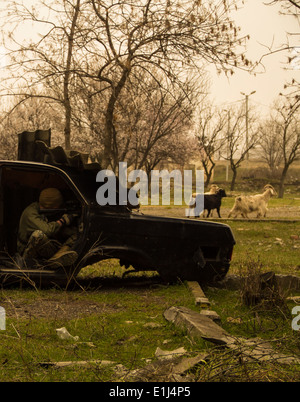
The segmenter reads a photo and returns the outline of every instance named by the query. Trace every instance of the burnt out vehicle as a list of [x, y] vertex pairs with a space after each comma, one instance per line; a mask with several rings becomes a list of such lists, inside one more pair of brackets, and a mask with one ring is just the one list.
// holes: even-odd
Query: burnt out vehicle
[[[96, 192], [99, 186], [95, 178], [101, 167], [97, 164], [85, 163], [83, 155], [75, 152], [66, 153], [61, 147], [50, 147], [50, 131], [22, 132], [19, 137], [18, 161], [0, 161], [0, 277], [2, 281], [12, 278], [29, 278], [36, 283], [64, 283], [77, 275], [82, 268], [105, 259], [119, 259], [121, 266], [139, 271], [157, 271], [163, 278], [199, 281], [199, 283], [212, 282], [223, 279], [228, 271], [235, 241], [229, 226], [220, 223], [188, 219], [170, 218], [145, 215], [130, 207], [121, 205], [112, 205], [100, 206], [96, 201]], [[31, 203], [38, 200], [39, 192], [46, 187], [57, 187], [63, 195], [65, 202], [64, 209], [77, 213], [78, 240], [74, 248], [79, 257], [75, 265], [68, 268], [44, 269], [23, 265], [16, 247], [19, 220], [23, 210]]]

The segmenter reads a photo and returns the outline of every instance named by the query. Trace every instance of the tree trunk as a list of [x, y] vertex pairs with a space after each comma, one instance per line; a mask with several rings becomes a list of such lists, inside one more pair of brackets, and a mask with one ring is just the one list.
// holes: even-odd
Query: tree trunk
[[233, 168], [232, 169], [233, 174], [232, 178], [230, 190], [233, 191], [234, 191], [235, 184], [237, 175], [237, 169]]
[[70, 150], [71, 148], [71, 109], [69, 99], [66, 103], [65, 101], [65, 123], [64, 132], [65, 144], [65, 148], [66, 150]]
[[128, 77], [130, 71], [128, 68], [124, 68], [122, 75], [116, 87], [112, 87], [112, 93], [110, 97], [106, 111], [105, 120], [105, 127], [104, 150], [101, 165], [103, 168], [107, 168], [111, 165], [114, 166], [118, 163], [117, 146], [117, 135], [114, 124], [114, 111], [116, 103], [120, 93], [124, 86]]
[[209, 187], [208, 186], [210, 182], [215, 165], [215, 163], [214, 163], [210, 160], [211, 165], [209, 169], [209, 162], [207, 161], [202, 160], [202, 166], [203, 166], [206, 178], [205, 183], [205, 187]]
[[209, 169], [206, 173], [206, 177], [205, 186], [208, 187], [209, 183], [210, 183], [214, 167], [213, 165], [213, 167]]
[[279, 187], [278, 198], [283, 198], [284, 194], [284, 187], [287, 174], [288, 168], [288, 167], [289, 166], [285, 165], [282, 171], [282, 174], [281, 174]]
[[64, 92], [65, 121], [64, 135], [65, 137], [65, 146], [66, 150], [70, 150], [71, 146], [71, 114], [72, 114], [70, 98], [69, 89], [69, 83], [70, 79], [72, 58], [74, 37], [77, 21], [79, 15], [80, 7], [80, 1], [82, 0], [77, 0], [77, 1], [73, 18], [70, 33], [68, 37], [68, 50], [67, 54], [66, 67], [64, 75], [64, 82], [63, 86]]

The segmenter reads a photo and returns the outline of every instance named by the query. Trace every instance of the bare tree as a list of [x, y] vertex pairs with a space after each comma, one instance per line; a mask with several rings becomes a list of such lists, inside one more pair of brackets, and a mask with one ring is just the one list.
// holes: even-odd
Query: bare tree
[[199, 118], [196, 124], [196, 137], [198, 141], [198, 145], [200, 152], [200, 159], [203, 166], [206, 177], [205, 185], [208, 186], [215, 166], [215, 155], [220, 152], [220, 151], [223, 146], [224, 129], [227, 123], [224, 117], [224, 113], [211, 105], [209, 105], [200, 112]]
[[280, 128], [273, 120], [269, 119], [264, 121], [259, 128], [259, 138], [258, 142], [260, 147], [260, 154], [262, 158], [267, 164], [269, 168], [271, 176], [275, 177], [283, 158], [281, 143], [277, 140], [280, 136]]
[[[57, 102], [63, 108], [65, 117], [65, 147], [70, 148], [71, 123], [76, 118], [74, 114], [76, 93], [76, 86], [79, 81], [89, 83], [94, 82], [95, 94], [105, 93], [103, 109], [104, 126], [102, 132], [103, 143], [101, 147], [103, 167], [115, 165], [117, 148], [122, 135], [117, 128], [118, 101], [122, 93], [128, 85], [130, 77], [142, 71], [155, 79], [159, 84], [171, 93], [182, 87], [186, 77], [193, 71], [203, 69], [203, 63], [214, 63], [218, 69], [230, 74], [238, 67], [248, 69], [250, 62], [245, 59], [243, 45], [247, 38], [239, 36], [239, 30], [230, 17], [231, 10], [236, 7], [238, 0], [196, 1], [184, 0], [177, 2], [154, 0], [121, 0], [117, 2], [97, 0], [37, 0], [35, 7], [27, 8], [25, 3], [17, 0], [7, 0], [10, 24], [21, 25], [29, 22], [34, 28], [39, 27], [39, 36], [31, 40], [19, 41], [15, 34], [14, 26], [9, 32], [12, 61], [10, 70], [17, 86], [12, 93], [22, 94], [23, 98], [38, 96], [40, 88], [47, 88], [49, 92], [45, 96], [51, 101]], [[95, 69], [90, 66], [91, 60], [98, 64]]]
[[[115, 129], [118, 133], [117, 140], [113, 145], [111, 153], [111, 165], [114, 171], [117, 171], [118, 162], [126, 160], [128, 167], [132, 166], [137, 170], [149, 166], [155, 167], [162, 159], [183, 159], [184, 148], [186, 157], [188, 153], [184, 143], [192, 122], [192, 118], [199, 92], [199, 78], [188, 77], [181, 87], [173, 88], [170, 83], [162, 87], [160, 83], [142, 70], [137, 70], [128, 80], [115, 105], [114, 120]], [[88, 126], [92, 132], [92, 136], [102, 140], [104, 136], [105, 111], [102, 105], [106, 103], [106, 92], [93, 93], [94, 88], [85, 87], [84, 94], [86, 114], [89, 118]]]
[[235, 1], [218, 1], [213, 3], [206, 1], [186, 1], [176, 2], [156, 0], [125, 0], [114, 3], [105, 1], [90, 0], [98, 19], [99, 24], [95, 29], [95, 39], [102, 50], [98, 75], [99, 80], [106, 83], [110, 94], [105, 113], [105, 132], [103, 158], [104, 165], [110, 165], [113, 157], [112, 151], [118, 140], [118, 134], [115, 123], [115, 110], [118, 98], [131, 74], [138, 69], [142, 69], [148, 74], [153, 75], [153, 66], [164, 75], [164, 81], [154, 76], [162, 85], [168, 81], [174, 85], [180, 85], [183, 77], [190, 73], [192, 67], [196, 68], [200, 60], [214, 63], [221, 69], [231, 72], [236, 66], [249, 63], [242, 54], [235, 53], [234, 49], [241, 45], [244, 38], [238, 38], [238, 30], [230, 18], [229, 11], [235, 5]]
[[300, 158], [300, 133], [299, 120], [300, 104], [297, 99], [292, 104], [287, 97], [283, 103], [278, 104], [275, 109], [272, 118], [276, 126], [277, 140], [280, 145], [283, 157], [282, 161], [283, 163], [280, 180], [278, 196], [279, 198], [283, 198], [284, 194], [284, 187], [288, 171], [288, 170], [293, 163]]
[[[290, 54], [286, 68], [289, 69], [295, 70], [295, 77], [288, 83], [284, 85], [284, 94], [279, 94], [285, 97], [285, 101], [281, 105], [276, 107], [275, 123], [277, 126], [278, 136], [283, 157], [283, 167], [281, 173], [278, 197], [283, 199], [285, 182], [288, 170], [292, 163], [299, 158], [300, 148], [299, 119], [300, 101], [300, 83], [297, 72], [299, 71], [300, 59], [299, 44], [299, 30], [295, 32], [287, 32], [287, 41], [283, 48], [290, 50]], [[298, 25], [300, 26], [300, 4], [299, 0], [271, 0], [270, 5], [279, 4], [281, 9], [281, 13], [285, 15], [291, 16], [298, 21]], [[290, 40], [296, 38], [296, 45], [290, 44]]]
[[[183, 150], [187, 150], [185, 143], [191, 124], [196, 101], [199, 90], [191, 78], [187, 79], [186, 83], [182, 83], [182, 87], [172, 91], [167, 88], [163, 88], [152, 78], [145, 76], [143, 82], [143, 90], [140, 97], [134, 96], [136, 106], [134, 116], [138, 115], [140, 119], [136, 119], [135, 140], [131, 145], [132, 154], [134, 159], [136, 168], [140, 169], [151, 160], [167, 158], [180, 160], [184, 159]], [[156, 158], [151, 157], [155, 152]], [[152, 161], [150, 165], [155, 166]], [[135, 87], [131, 84], [131, 88]]]
[[224, 159], [230, 161], [230, 167], [233, 173], [231, 182], [230, 191], [234, 190], [236, 181], [238, 168], [239, 168], [251, 149], [253, 149], [257, 143], [257, 130], [254, 125], [251, 111], [250, 111], [248, 120], [249, 128], [247, 139], [246, 138], [245, 115], [244, 107], [230, 110], [228, 113], [227, 127], [224, 138], [222, 155]]
[[42, 98], [32, 98], [27, 100], [27, 102], [23, 103], [16, 101], [17, 105], [8, 115], [3, 111], [1, 115], [0, 126], [0, 159], [16, 159], [17, 155], [17, 145], [18, 141], [17, 134], [18, 134], [24, 131], [47, 130], [51, 127], [52, 132], [59, 133], [63, 130], [63, 124], [61, 124], [60, 111], [56, 109], [55, 105], [50, 105]]
[[277, 3], [281, 5], [284, 12], [288, 13], [292, 13], [294, 16], [297, 9], [300, 10], [300, 4], [299, 0], [273, 0], [268, 4], [273, 4]]
[[[5, 44], [12, 63], [6, 67], [11, 72], [6, 82], [13, 82], [9, 85], [9, 92], [3, 91], [2, 96], [14, 96], [17, 103], [23, 103], [27, 100], [34, 97], [42, 97], [52, 103], [54, 102], [61, 106], [64, 113], [64, 133], [66, 149], [70, 149], [71, 143], [72, 95], [72, 82], [75, 72], [75, 55], [78, 50], [78, 42], [82, 37], [82, 27], [80, 20], [81, 6], [85, 0], [59, 1], [55, 0], [47, 1], [41, 0], [29, 9], [25, 3], [14, 0], [6, 0], [7, 6], [7, 33]], [[24, 35], [24, 29], [29, 22], [35, 30], [35, 36]], [[23, 33], [23, 37], [19, 31], [19, 27]]]
[[[286, 66], [285, 68], [291, 70], [295, 70], [295, 77], [289, 82], [284, 85], [285, 96], [289, 96], [291, 104], [296, 100], [300, 103], [300, 83], [297, 72], [299, 71], [300, 61], [300, 55], [299, 40], [300, 32], [299, 30], [295, 32], [287, 32], [286, 38], [286, 42], [281, 46], [277, 49], [269, 48], [268, 53], [262, 57], [265, 57], [276, 52], [289, 51]], [[300, 4], [299, 0], [271, 0], [265, 4], [271, 5], [275, 5], [275, 4], [280, 6], [280, 13], [287, 16], [292, 17], [297, 20], [299, 26], [300, 28]]]

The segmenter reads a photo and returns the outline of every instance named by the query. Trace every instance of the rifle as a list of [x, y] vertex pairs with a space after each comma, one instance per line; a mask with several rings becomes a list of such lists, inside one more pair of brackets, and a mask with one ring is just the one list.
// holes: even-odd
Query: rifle
[[49, 208], [45, 209], [41, 209], [38, 211], [42, 214], [48, 215], [46, 216], [48, 217], [55, 218], [60, 217], [65, 214], [73, 215], [74, 218], [80, 216], [81, 212], [81, 210], [80, 206], [78, 202], [72, 201], [67, 201], [64, 207], [62, 208], [57, 208], [51, 209]]

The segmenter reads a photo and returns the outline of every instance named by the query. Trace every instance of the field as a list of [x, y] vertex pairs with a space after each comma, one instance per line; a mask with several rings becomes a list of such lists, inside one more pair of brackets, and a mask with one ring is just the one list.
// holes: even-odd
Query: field
[[[296, 382], [300, 380], [300, 370], [297, 364], [282, 365], [274, 361], [262, 362], [243, 360], [232, 352], [223, 350], [206, 341], [191, 339], [186, 332], [177, 328], [165, 320], [163, 313], [170, 306], [183, 306], [200, 311], [186, 283], [167, 284], [162, 281], [156, 272], [146, 273], [134, 273], [122, 278], [123, 271], [114, 259], [85, 268], [80, 275], [76, 286], [66, 289], [56, 287], [41, 289], [30, 287], [8, 287], [0, 289], [0, 305], [6, 309], [6, 329], [0, 331], [0, 381], [32, 382], [73, 382], [77, 381], [86, 382], [97, 381], [102, 382], [127, 381], [132, 370], [143, 367], [158, 360], [155, 354], [157, 348], [170, 351], [182, 347], [191, 355], [205, 351], [209, 356], [208, 362], [196, 367], [192, 373], [195, 382], [212, 381], [247, 381], [251, 382], [270, 381]], [[262, 220], [226, 220], [227, 214], [234, 201], [234, 193], [224, 199], [221, 222], [231, 225], [236, 241], [231, 268], [229, 274], [243, 274], [256, 271], [300, 275], [300, 193], [292, 192], [283, 199], [274, 199], [270, 201], [268, 217]], [[240, 291], [208, 287], [203, 290], [221, 319], [221, 325], [232, 334], [249, 338], [260, 338], [271, 342], [275, 350], [300, 358], [300, 332], [292, 329], [292, 308], [296, 305], [294, 301], [286, 299], [287, 294], [283, 296], [284, 306], [267, 310], [259, 306], [255, 308], [243, 304]], [[168, 207], [142, 207], [143, 213], [179, 217], [184, 217], [184, 208]], [[58, 330], [65, 327], [72, 337], [68, 339], [60, 339]], [[145, 376], [141, 381], [169, 381], [162, 376], [156, 378], [153, 372], [151, 377]]]
[[[260, 259], [267, 269], [280, 273], [300, 274], [300, 195], [296, 194], [291, 195], [282, 199], [275, 198], [271, 199], [268, 206], [269, 210], [266, 218], [260, 219], [256, 219], [254, 213], [250, 214], [248, 220], [243, 218], [231, 219], [227, 219], [228, 214], [234, 203], [234, 198], [237, 193], [228, 197], [223, 198], [221, 212], [222, 219], [218, 218], [215, 210], [213, 213], [213, 217], [208, 219], [227, 224], [231, 227], [236, 240], [236, 245], [234, 251], [234, 255], [231, 267], [231, 273], [237, 273], [242, 261], [249, 259], [248, 257]], [[145, 214], [149, 214], [181, 218], [185, 218], [185, 207], [170, 206], [162, 206], [158, 207], [150, 206], [145, 206], [141, 209]]]

